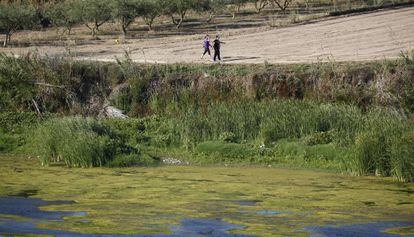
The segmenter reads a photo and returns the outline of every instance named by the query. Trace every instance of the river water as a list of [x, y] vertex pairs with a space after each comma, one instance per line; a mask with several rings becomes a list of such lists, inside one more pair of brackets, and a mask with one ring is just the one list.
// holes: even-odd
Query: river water
[[318, 171], [245, 167], [199, 167], [193, 166], [114, 169], [99, 168], [89, 169], [69, 169], [61, 167], [40, 167], [27, 160], [17, 163], [14, 159], [0, 158], [0, 236], [21, 235], [76, 236], [150, 236], [155, 237], [176, 236], [354, 236], [414, 236], [414, 184], [397, 183], [393, 180], [375, 177], [355, 177]]

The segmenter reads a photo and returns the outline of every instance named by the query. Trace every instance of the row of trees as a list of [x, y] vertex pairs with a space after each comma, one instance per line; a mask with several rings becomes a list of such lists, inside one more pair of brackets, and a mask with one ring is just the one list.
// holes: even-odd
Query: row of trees
[[293, 0], [30, 0], [10, 1], [0, 0], [0, 29], [6, 36], [3, 45], [6, 46], [10, 41], [12, 35], [16, 30], [23, 29], [30, 29], [41, 25], [46, 26], [50, 24], [64, 29], [69, 35], [74, 25], [84, 24], [90, 30], [93, 37], [96, 37], [99, 30], [102, 25], [108, 22], [118, 22], [122, 33], [126, 36], [129, 26], [140, 16], [148, 26], [149, 30], [153, 30], [153, 25], [156, 18], [162, 16], [169, 16], [177, 28], [181, 28], [184, 21], [189, 11], [209, 13], [209, 22], [213, 17], [226, 11], [230, 11], [234, 17], [241, 7], [250, 2], [254, 4], [258, 12], [268, 6], [279, 7], [283, 12]]

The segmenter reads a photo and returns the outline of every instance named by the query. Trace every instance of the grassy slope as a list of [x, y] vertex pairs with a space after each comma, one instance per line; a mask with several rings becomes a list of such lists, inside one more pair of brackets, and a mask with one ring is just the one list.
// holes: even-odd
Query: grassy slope
[[[142, 118], [123, 121], [102, 121], [125, 137], [118, 148], [123, 154], [126, 147], [137, 148], [154, 156], [169, 156], [174, 153], [196, 162], [205, 163], [232, 163], [287, 164], [291, 166], [326, 168], [364, 174], [392, 175], [401, 180], [412, 180], [413, 163], [410, 154], [412, 124], [407, 118], [414, 109], [411, 102], [414, 97], [412, 80], [414, 60], [409, 53], [397, 60], [367, 63], [362, 65], [350, 63], [341, 64], [329, 63], [306, 65], [247, 65], [229, 66], [213, 65], [209, 66], [191, 65], [138, 65], [127, 59], [116, 64], [108, 63], [75, 62], [52, 59], [41, 60], [34, 58], [18, 59], [1, 56], [0, 87], [7, 92], [1, 95], [0, 108], [10, 112], [1, 115], [2, 132], [0, 148], [5, 151], [24, 144], [31, 135], [24, 132], [30, 124], [30, 130], [36, 129], [34, 113], [29, 113], [20, 130], [13, 131], [10, 126], [17, 124], [26, 117], [21, 111], [34, 111], [34, 100], [41, 111], [55, 114], [52, 116], [73, 115], [96, 116], [106, 100], [124, 110], [131, 116]], [[110, 134], [104, 134], [102, 139], [98, 139], [96, 144], [112, 143]], [[126, 161], [118, 160], [116, 164], [134, 163], [130, 156]], [[92, 126], [84, 132], [93, 136], [96, 132]], [[64, 128], [66, 123], [55, 120], [57, 124], [52, 126]], [[86, 148], [93, 155], [104, 150]], [[376, 105], [388, 108], [381, 110], [375, 109]], [[64, 153], [59, 153], [54, 159], [59, 160]], [[41, 128], [47, 133], [55, 129]], [[31, 153], [38, 154], [38, 149], [31, 149]], [[58, 153], [51, 149], [51, 157]], [[36, 139], [42, 143], [46, 139]], [[78, 148], [69, 146], [69, 150]], [[385, 147], [381, 151], [376, 147]], [[405, 147], [400, 152], [398, 147]]]

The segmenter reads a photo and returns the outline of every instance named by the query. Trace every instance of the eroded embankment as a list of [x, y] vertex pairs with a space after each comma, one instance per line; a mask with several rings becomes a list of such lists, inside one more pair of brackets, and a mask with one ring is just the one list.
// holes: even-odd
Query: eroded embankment
[[40, 60], [30, 57], [18, 59], [0, 55], [0, 110], [5, 111], [30, 111], [52, 113], [77, 114], [96, 116], [105, 105], [112, 104], [123, 110], [130, 116], [139, 116], [173, 112], [194, 105], [202, 108], [210, 104], [245, 100], [250, 101], [258, 101], [285, 98], [352, 104], [364, 109], [375, 106], [384, 106], [408, 115], [414, 112], [414, 54], [408, 53], [395, 60], [389, 60], [365, 63], [327, 63], [284, 65], [199, 65], [142, 65], [133, 63], [128, 59], [114, 63], [106, 63], [75, 61], [67, 61], [54, 58]]

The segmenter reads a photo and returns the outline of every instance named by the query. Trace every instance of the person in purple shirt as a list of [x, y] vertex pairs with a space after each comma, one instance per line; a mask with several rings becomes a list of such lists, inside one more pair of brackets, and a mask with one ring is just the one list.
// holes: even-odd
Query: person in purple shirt
[[203, 45], [204, 51], [201, 57], [202, 60], [203, 58], [207, 52], [211, 58], [210, 46], [211, 48], [212, 46], [210, 44], [209, 35], [206, 35], [204, 38]]

